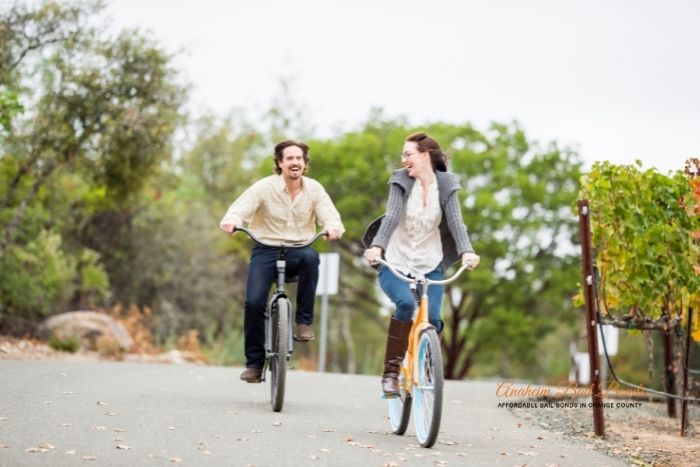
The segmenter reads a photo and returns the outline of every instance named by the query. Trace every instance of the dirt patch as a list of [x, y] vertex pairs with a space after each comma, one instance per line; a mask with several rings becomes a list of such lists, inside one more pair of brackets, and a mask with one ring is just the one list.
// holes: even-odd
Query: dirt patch
[[561, 433], [571, 441], [599, 450], [610, 456], [618, 458], [633, 465], [660, 467], [672, 466], [685, 467], [697, 467], [700, 463], [700, 436], [697, 431], [700, 426], [700, 404], [689, 404], [688, 418], [690, 422], [688, 432], [685, 437], [680, 437], [680, 403], [677, 403], [677, 418], [673, 419], [667, 416], [666, 403], [652, 400], [610, 399], [604, 402], [612, 402], [612, 407], [604, 409], [605, 429], [606, 439], [600, 439], [594, 435], [592, 409], [584, 406], [591, 400], [582, 398], [564, 401], [574, 403], [572, 407], [565, 407], [563, 403], [558, 407], [538, 407], [534, 410], [510, 409], [514, 414], [530, 421], [550, 431]]
[[184, 363], [192, 363], [199, 364], [204, 363], [197, 353], [191, 351], [174, 349], [166, 352], [150, 353], [120, 353], [110, 352], [105, 354], [95, 351], [80, 350], [75, 352], [69, 352], [54, 349], [42, 341], [31, 339], [18, 339], [4, 336], [0, 336], [0, 360], [40, 360], [44, 359], [55, 360], [86, 361], [95, 361], [99, 360], [112, 361], [125, 361], [149, 363], [169, 363], [173, 364]]

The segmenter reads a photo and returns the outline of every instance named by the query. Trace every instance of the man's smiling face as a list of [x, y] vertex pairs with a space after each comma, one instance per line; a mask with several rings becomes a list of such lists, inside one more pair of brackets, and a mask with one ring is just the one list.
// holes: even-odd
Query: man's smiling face
[[306, 163], [304, 157], [303, 150], [297, 146], [289, 146], [284, 149], [282, 153], [282, 160], [277, 163], [281, 171], [281, 175], [288, 181], [300, 179], [302, 176], [306, 167]]

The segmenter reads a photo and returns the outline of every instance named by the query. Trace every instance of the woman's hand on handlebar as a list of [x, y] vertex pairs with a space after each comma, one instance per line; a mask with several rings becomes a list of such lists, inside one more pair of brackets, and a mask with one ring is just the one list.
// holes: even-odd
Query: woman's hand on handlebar
[[464, 252], [461, 257], [462, 261], [462, 265], [468, 266], [468, 269], [471, 270], [475, 269], [479, 265], [480, 261], [480, 257], [472, 252]]
[[365, 250], [364, 255], [364, 257], [368, 262], [371, 265], [375, 264], [375, 259], [377, 258], [381, 258], [382, 250], [382, 248], [375, 246]]

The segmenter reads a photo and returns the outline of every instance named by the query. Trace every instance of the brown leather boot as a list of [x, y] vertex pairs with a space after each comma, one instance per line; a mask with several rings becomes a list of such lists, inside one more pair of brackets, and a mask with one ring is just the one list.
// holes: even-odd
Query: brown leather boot
[[382, 376], [382, 389], [385, 395], [394, 395], [398, 394], [400, 390], [399, 381], [400, 366], [404, 358], [408, 342], [408, 337], [412, 325], [412, 321], [401, 321], [392, 317], [390, 323], [388, 332], [384, 366], [384, 372]]

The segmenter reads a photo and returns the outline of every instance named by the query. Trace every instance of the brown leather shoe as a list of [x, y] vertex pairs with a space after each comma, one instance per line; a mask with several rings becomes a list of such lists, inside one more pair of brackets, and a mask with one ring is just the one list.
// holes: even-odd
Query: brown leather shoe
[[258, 368], [247, 368], [240, 374], [240, 379], [248, 383], [260, 383], [262, 375], [262, 369]]
[[315, 336], [311, 325], [305, 324], [297, 324], [295, 332], [293, 336], [294, 340], [303, 342], [308, 341], [314, 340]]

